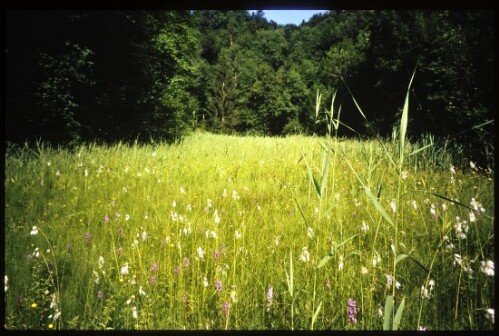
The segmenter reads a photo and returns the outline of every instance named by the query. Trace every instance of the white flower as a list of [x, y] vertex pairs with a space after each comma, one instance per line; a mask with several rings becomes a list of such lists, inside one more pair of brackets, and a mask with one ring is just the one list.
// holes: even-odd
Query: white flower
[[222, 195], [223, 198], [226, 198], [227, 194], [227, 190], [225, 189], [224, 188]]
[[192, 210], [192, 205], [188, 204], [186, 207], [186, 211], [191, 212]]
[[472, 169], [476, 169], [476, 166], [474, 162], [470, 161], [470, 166]]
[[453, 264], [454, 266], [459, 265], [461, 265], [462, 261], [462, 257], [458, 254], [454, 254], [454, 260]]
[[205, 253], [202, 248], [203, 247], [198, 247], [197, 252], [200, 258], [203, 259], [204, 259], [204, 255]]
[[60, 176], [61, 175], [60, 170], [57, 170], [55, 174], [56, 176]]
[[232, 198], [235, 200], [239, 200], [240, 198], [240, 197], [235, 189], [234, 191], [233, 189], [232, 194]]
[[486, 313], [485, 317], [491, 321], [492, 323], [493, 324], [494, 324], [495, 310], [490, 308], [488, 309], [486, 309]]
[[307, 247], [303, 247], [302, 249], [302, 253], [300, 257], [300, 260], [307, 263], [310, 259], [310, 255]]
[[156, 157], [157, 155], [157, 153], [156, 152], [152, 152], [151, 156], [152, 154], [152, 157]]
[[177, 201], [173, 200], [172, 205], [173, 208], [177, 207], [176, 206], [176, 202]]
[[141, 296], [145, 296], [146, 295], [145, 291], [144, 291], [142, 286], [140, 286], [139, 289], [139, 295]]
[[376, 267], [377, 264], [381, 262], [381, 258], [377, 252], [376, 255], [373, 257], [372, 262], [373, 267]]
[[40, 254], [39, 252], [39, 248], [38, 247], [36, 248], [35, 249], [32, 255], [33, 256], [37, 258], [38, 258]]
[[455, 168], [452, 164], [450, 167], [450, 170], [453, 175], [454, 174], [456, 173]]
[[87, 177], [89, 173], [88, 174], [88, 169], [85, 169], [85, 173], [84, 171], [85, 177]]
[[237, 303], [236, 293], [235, 289], [232, 289], [230, 293], [230, 296], [233, 303]]
[[481, 264], [480, 271], [489, 276], [494, 276], [494, 262], [491, 260], [487, 260], [485, 261], [481, 261]]
[[187, 228], [186, 226], [183, 230], [184, 235], [186, 235], [186, 236], [190, 234], [192, 231], [189, 225]]
[[4, 277], [4, 292], [7, 292], [9, 287], [8, 284], [8, 277], [6, 274]]
[[390, 204], [390, 206], [393, 212], [395, 213], [397, 208], [396, 207], [396, 203], [394, 199], [393, 198]]
[[475, 215], [473, 211], [470, 211], [469, 214], [469, 219], [470, 223], [475, 222], [476, 220], [476, 219]]
[[214, 220], [215, 224], [219, 224], [220, 222], [220, 218], [218, 214], [218, 210], [216, 208], [214, 212], [214, 218], [215, 216]]
[[37, 226], [33, 226], [31, 231], [31, 235], [36, 235], [38, 234], [38, 230]]
[[274, 243], [277, 247], [279, 245], [281, 237], [279, 236], [275, 236], [274, 239]]
[[141, 236], [143, 241], [145, 241], [147, 238], [147, 233], [148, 232], [144, 231]]
[[134, 307], [132, 307], [132, 317], [135, 319], [137, 319], [137, 309], [134, 305]]
[[128, 221], [130, 219], [130, 215], [128, 214], [126, 214], [125, 217], [125, 221]]
[[122, 274], [120, 275], [124, 275], [129, 274], [129, 270], [128, 263], [126, 263], [121, 269], [120, 273]]
[[135, 295], [132, 295], [126, 302], [127, 305], [131, 305], [129, 304], [135, 300]]
[[307, 230], [307, 234], [310, 239], [313, 239], [314, 237], [314, 232], [312, 228], [310, 227], [308, 227]]
[[369, 230], [369, 227], [365, 221], [362, 221], [361, 230], [364, 234], [365, 233]]
[[408, 176], [408, 172], [407, 171], [403, 171], [401, 174], [401, 176], [402, 180], [406, 180]]
[[183, 186], [181, 186], [180, 189], [180, 193], [183, 194], [186, 192]]
[[364, 266], [362, 266], [361, 269], [361, 274], [367, 274], [368, 273], [368, 269]]
[[417, 204], [416, 200], [412, 200], [412, 206], [415, 211], [417, 208]]
[[340, 255], [339, 258], [338, 269], [341, 270], [343, 269], [344, 265], [343, 259], [343, 255]]
[[203, 285], [204, 287], [208, 287], [208, 281], [206, 277], [204, 277], [203, 280]]
[[99, 269], [102, 269], [103, 266], [105, 261], [104, 260], [103, 256], [99, 256], [98, 263]]
[[237, 230], [235, 230], [235, 236], [236, 240], [240, 239], [241, 237], [241, 233]]
[[421, 298], [426, 299], [428, 299], [430, 297], [428, 289], [423, 286], [425, 285], [422, 285], [421, 288]]

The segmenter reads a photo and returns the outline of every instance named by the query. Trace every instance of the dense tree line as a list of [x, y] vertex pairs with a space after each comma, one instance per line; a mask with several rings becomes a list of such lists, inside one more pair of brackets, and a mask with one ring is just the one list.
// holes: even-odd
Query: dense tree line
[[[455, 146], [468, 151], [473, 159], [484, 161], [493, 151], [494, 90], [493, 61], [493, 12], [482, 11], [333, 11], [315, 16], [299, 26], [291, 25], [282, 26], [265, 19], [262, 11], [201, 11], [13, 11], [6, 14], [6, 140], [20, 142], [27, 139], [40, 138], [59, 144], [75, 144], [83, 141], [148, 140], [178, 140], [186, 130], [201, 127], [214, 132], [281, 136], [294, 133], [325, 134], [327, 125], [316, 121], [315, 110], [316, 93], [321, 92], [325, 98], [322, 109], [328, 109], [333, 92], [337, 91], [336, 102], [342, 105], [342, 121], [356, 131], [343, 128], [343, 135], [389, 136], [400, 115], [404, 95], [412, 72], [417, 69], [411, 97], [409, 133], [415, 139], [427, 132], [452, 141]], [[362, 107], [368, 122], [358, 113], [351, 97], [349, 88]]]

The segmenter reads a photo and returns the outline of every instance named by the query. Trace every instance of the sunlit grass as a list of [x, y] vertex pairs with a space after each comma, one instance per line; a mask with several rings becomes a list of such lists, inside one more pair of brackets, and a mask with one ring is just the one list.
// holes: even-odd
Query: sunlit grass
[[[222, 136], [197, 132], [175, 145], [145, 145], [83, 146], [72, 152], [47, 148], [8, 150], [5, 163], [5, 272], [9, 280], [6, 295], [6, 327], [12, 329], [310, 329], [363, 330], [382, 329], [386, 296], [395, 294], [395, 311], [404, 297], [405, 306], [400, 323], [401, 330], [493, 329], [489, 308], [494, 308], [494, 278], [489, 271], [494, 252], [494, 199], [492, 173], [479, 168], [464, 171], [454, 167], [452, 154], [441, 151], [432, 158], [426, 151], [407, 157], [395, 170], [389, 158], [399, 154], [398, 140], [365, 141], [297, 136], [277, 138]], [[397, 220], [397, 234], [366, 193], [353, 170], [383, 208]], [[394, 275], [394, 240], [398, 254], [411, 256], [398, 264]], [[425, 145], [405, 142], [410, 153]], [[325, 161], [331, 163], [326, 179], [319, 178], [325, 174]], [[320, 196], [309, 176], [317, 178]], [[315, 268], [327, 254], [331, 257], [319, 268]]]

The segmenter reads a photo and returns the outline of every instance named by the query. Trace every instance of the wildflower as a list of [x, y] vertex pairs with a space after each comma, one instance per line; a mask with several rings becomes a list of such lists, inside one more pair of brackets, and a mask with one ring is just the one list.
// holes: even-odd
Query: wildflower
[[176, 276], [177, 275], [180, 273], [180, 268], [181, 267], [177, 266], [174, 268], [174, 272]]
[[184, 268], [188, 268], [188, 267], [190, 263], [188, 256], [187, 258], [186, 256], [183, 260], [183, 264]]
[[494, 262], [490, 260], [485, 260], [487, 261], [481, 261], [481, 264], [480, 271], [489, 276], [494, 276]]
[[31, 231], [31, 235], [36, 235], [38, 234], [38, 230], [37, 226], [33, 226]]
[[184, 187], [182, 185], [180, 188], [180, 193], [183, 194], [186, 192]]
[[144, 291], [142, 286], [140, 286], [139, 289], [139, 295], [141, 296], [145, 296], [146, 295], [145, 291]]
[[396, 211], [396, 203], [394, 199], [393, 198], [390, 204], [390, 206], [393, 212], [395, 213]]
[[147, 233], [148, 232], [144, 231], [141, 236], [143, 241], [145, 241], [147, 238]]
[[234, 285], [230, 293], [230, 296], [233, 303], [237, 303], [236, 292], [235, 287]]
[[156, 157], [157, 153], [156, 152], [152, 152], [152, 155], [151, 153], [152, 157]]
[[215, 208], [214, 217], [215, 217], [214, 220], [215, 224], [219, 224], [220, 222], [220, 218], [218, 214], [218, 210], [216, 209]]
[[137, 309], [134, 305], [134, 307], [132, 307], [132, 317], [135, 319], [137, 319]]
[[343, 259], [343, 255], [340, 255], [339, 258], [338, 269], [341, 271], [343, 269], [344, 265]]
[[470, 166], [472, 169], [476, 169], [476, 166], [474, 162], [470, 161]]
[[217, 250], [215, 250], [214, 255], [215, 259], [218, 259], [220, 256], [220, 252]]
[[362, 266], [361, 269], [361, 274], [367, 274], [368, 273], [368, 269], [364, 266]]
[[469, 211], [469, 219], [470, 223], [475, 222], [476, 220], [475, 214], [472, 210], [470, 213]]
[[8, 277], [6, 274], [4, 277], [4, 292], [7, 292], [9, 287], [8, 284]]
[[364, 234], [365, 233], [369, 230], [369, 227], [365, 221], [362, 221], [361, 230]]
[[32, 255], [33, 256], [37, 258], [38, 258], [40, 254], [39, 252], [39, 248], [38, 247], [36, 248], [35, 249]]
[[128, 214], [126, 214], [125, 217], [125, 221], [128, 221], [130, 219], [130, 215]]
[[89, 173], [88, 174], [88, 169], [85, 169], [84, 173], [85, 177], [87, 177]]
[[309, 263], [310, 258], [310, 254], [307, 247], [303, 247], [302, 249], [302, 253], [300, 257], [300, 260], [307, 263], [308, 261]]
[[408, 176], [408, 172], [406, 171], [402, 171], [401, 176], [402, 180], [406, 180]]
[[215, 284], [216, 290], [218, 293], [222, 291], [222, 282], [220, 281], [216, 281]]
[[205, 253], [202, 248], [203, 247], [198, 247], [197, 252], [200, 258], [203, 259], [204, 259], [204, 255]]
[[91, 236], [89, 232], [86, 232], [84, 237], [86, 241], [89, 241], [91, 237]]
[[229, 305], [227, 301], [224, 301], [222, 308], [221, 308], [224, 315], [225, 316], [227, 315], [228, 311]]
[[97, 294], [98, 299], [101, 299], [101, 301], [104, 297], [104, 292], [101, 290], [99, 290]]
[[274, 238], [274, 242], [276, 246], [278, 246], [280, 242], [280, 236], [275, 236]]
[[474, 211], [478, 213], [482, 212], [482, 213], [486, 211], [480, 203], [475, 200], [475, 198], [472, 198], [470, 204]]
[[53, 329], [54, 326], [51, 322], [48, 326], [49, 329]]
[[208, 281], [206, 277], [204, 277], [203, 280], [203, 285], [205, 288], [208, 287]]
[[225, 189], [224, 189], [222, 194], [222, 198], [226, 198], [227, 194], [227, 190]]
[[153, 261], [152, 265], [152, 269], [153, 273], [156, 273], [158, 270], [158, 265], [156, 261]]
[[456, 173], [455, 168], [452, 164], [450, 167], [450, 170], [453, 175], [454, 174]]
[[37, 303], [32, 303], [31, 306], [33, 308], [37, 308], [38, 304], [37, 306]]
[[426, 328], [423, 326], [419, 326], [418, 331], [426, 331]]
[[157, 282], [157, 278], [156, 275], [152, 275], [150, 281], [151, 285], [154, 286], [155, 286]]
[[350, 323], [354, 324], [358, 322], [357, 321], [356, 315], [357, 315], [356, 301], [350, 298], [348, 301], [348, 311], [349, 319]]
[[312, 228], [310, 227], [308, 227], [307, 230], [307, 234], [310, 239], [313, 239], [314, 237], [314, 232]]
[[241, 237], [241, 233], [237, 230], [235, 230], [235, 236], [236, 240], [240, 239]]
[[416, 200], [412, 200], [412, 202], [411, 203], [414, 210], [417, 210], [417, 204]]
[[121, 269], [120, 273], [122, 274], [120, 275], [125, 275], [129, 274], [129, 270], [128, 263], [126, 263]]
[[132, 295], [126, 302], [127, 305], [131, 305], [129, 304], [135, 300], [135, 295]]
[[131, 245], [132, 249], [133, 248], [138, 246], [138, 240], [135, 239], [133, 243]]
[[233, 190], [232, 193], [232, 198], [235, 200], [239, 200], [240, 198], [240, 197], [236, 190]]
[[494, 324], [495, 310], [490, 308], [488, 309], [486, 309], [486, 313], [485, 317], [490, 320], [492, 324]]
[[267, 302], [267, 311], [270, 311], [271, 307], [272, 309], [273, 301], [273, 287], [269, 285], [268, 288], [266, 296]]
[[101, 256], [99, 256], [98, 263], [99, 269], [102, 269], [103, 266], [105, 261], [104, 262], [104, 258]]
[[176, 206], [176, 202], [177, 201], [173, 200], [172, 205], [173, 208], [177, 207]]
[[115, 219], [118, 220], [120, 216], [120, 214], [121, 213], [117, 212], [115, 214]]
[[104, 223], [108, 223], [109, 221], [110, 220], [108, 215], [106, 214], [104, 218]]
[[381, 262], [381, 258], [378, 253], [376, 253], [372, 260], [372, 263], [373, 267], [376, 267], [377, 264]]

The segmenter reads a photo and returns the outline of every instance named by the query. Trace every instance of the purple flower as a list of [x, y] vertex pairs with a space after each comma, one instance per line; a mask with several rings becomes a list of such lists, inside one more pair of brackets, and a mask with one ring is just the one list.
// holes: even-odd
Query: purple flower
[[222, 282], [220, 281], [216, 281], [215, 285], [216, 289], [216, 290], [218, 293], [222, 291]]
[[155, 286], [157, 281], [157, 277], [154, 275], [152, 275], [150, 281], [151, 285], [154, 286]]
[[119, 227], [118, 229], [118, 233], [120, 237], [121, 236], [123, 231], [123, 227]]
[[225, 317], [227, 316], [229, 305], [227, 301], [224, 301], [224, 303], [221, 309], [222, 309], [222, 311]]
[[104, 218], [104, 223], [108, 223], [109, 221], [109, 216], [106, 214]]
[[217, 250], [216, 249], [214, 253], [215, 259], [218, 259], [220, 256], [220, 252]]
[[355, 324], [357, 321], [356, 316], [357, 314], [356, 301], [350, 298], [348, 301], [348, 311], [349, 319], [350, 323]]
[[90, 233], [88, 232], [84, 234], [86, 235], [84, 236], [85, 240], [89, 241], [91, 237]]
[[156, 273], [158, 270], [158, 265], [156, 261], [153, 261], [152, 268], [153, 273]]
[[98, 299], [101, 299], [101, 301], [104, 297], [104, 292], [101, 290], [99, 290], [97, 294]]
[[184, 268], [187, 268], [189, 266], [190, 262], [188, 257], [185, 257], [183, 260], [183, 264]]
[[181, 267], [177, 266], [174, 268], [174, 272], [176, 276], [177, 275], [180, 273], [180, 268]]

